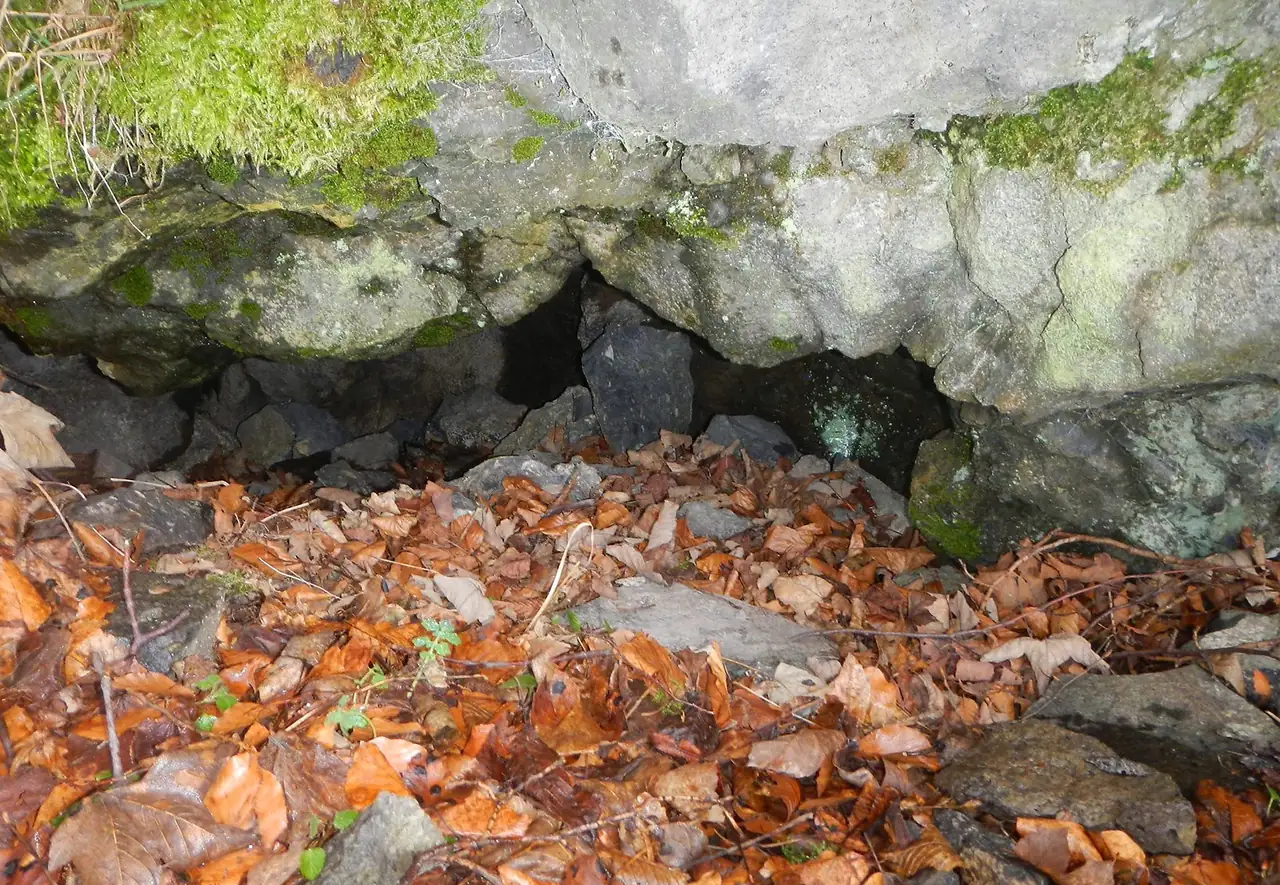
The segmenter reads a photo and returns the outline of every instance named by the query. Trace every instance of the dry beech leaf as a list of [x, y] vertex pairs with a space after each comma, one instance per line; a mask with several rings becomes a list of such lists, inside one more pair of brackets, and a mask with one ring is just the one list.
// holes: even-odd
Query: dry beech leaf
[[495, 609], [485, 594], [483, 585], [474, 578], [466, 576], [457, 576], [435, 575], [432, 579], [436, 588], [450, 603], [464, 619], [471, 623], [489, 624], [496, 615]]
[[27, 469], [73, 467], [74, 463], [54, 437], [54, 432], [63, 428], [63, 422], [47, 411], [14, 392], [0, 391], [0, 432], [3, 436], [5, 450], [15, 463]]
[[27, 631], [34, 632], [51, 616], [52, 610], [31, 583], [11, 560], [3, 558], [0, 562], [0, 623], [13, 624], [21, 623]]
[[372, 803], [380, 792], [390, 792], [398, 795], [409, 796], [413, 795], [389, 761], [378, 748], [368, 743], [362, 743], [357, 746], [352, 764], [347, 773], [345, 784], [346, 796], [352, 807], [362, 810]]
[[888, 680], [878, 667], [863, 667], [852, 654], [845, 658], [840, 673], [828, 686], [825, 694], [826, 698], [843, 704], [847, 713], [860, 724], [878, 727], [900, 720], [906, 715], [900, 706], [900, 694], [896, 685]]
[[688, 882], [688, 875], [678, 870], [638, 857], [628, 856], [622, 852], [601, 848], [597, 855], [600, 861], [612, 876], [611, 882], [621, 885], [683, 885]]
[[925, 734], [912, 727], [899, 724], [890, 724], [874, 731], [858, 740], [858, 750], [862, 755], [875, 757], [905, 754], [919, 754], [929, 751], [933, 745]]
[[855, 853], [847, 853], [837, 857], [806, 862], [793, 868], [802, 885], [858, 885], [867, 881], [871, 875], [871, 866], [866, 859]]
[[771, 588], [778, 600], [787, 605], [799, 615], [806, 616], [811, 615], [830, 594], [835, 587], [832, 583], [815, 575], [799, 575], [794, 577], [780, 576], [773, 583]]
[[751, 747], [747, 764], [752, 767], [788, 775], [797, 778], [812, 777], [846, 742], [845, 734], [837, 731], [825, 729], [809, 729], [773, 740], [758, 742]]
[[935, 559], [935, 553], [923, 547], [909, 549], [878, 547], [866, 547], [861, 551], [865, 556], [877, 564], [896, 574], [913, 570], [927, 565]]
[[1006, 662], [1025, 656], [1036, 676], [1039, 690], [1044, 691], [1054, 670], [1072, 660], [1087, 667], [1098, 666], [1107, 669], [1106, 663], [1094, 652], [1087, 639], [1075, 634], [1057, 634], [1042, 640], [1031, 637], [1020, 637], [1004, 644], [983, 655], [982, 660], [988, 662]]
[[126, 674], [113, 679], [113, 686], [119, 690], [144, 694], [152, 694], [166, 697], [195, 698], [195, 692], [165, 675], [157, 672], [147, 671]]
[[184, 872], [253, 842], [253, 834], [215, 821], [204, 805], [180, 792], [156, 788], [145, 779], [137, 784], [108, 791], [87, 800], [81, 811], [64, 822], [55, 832], [49, 850], [49, 867], [54, 872], [71, 863], [84, 885], [161, 885], [163, 868]]
[[458, 836], [481, 836], [518, 838], [523, 836], [532, 822], [531, 816], [519, 812], [505, 804], [500, 805], [482, 790], [478, 789], [470, 793], [466, 799], [439, 812], [439, 818], [446, 831]]
[[910, 879], [926, 869], [945, 871], [955, 870], [963, 866], [963, 861], [936, 828], [930, 827], [924, 831], [916, 842], [901, 850], [890, 853], [884, 857], [885, 864], [894, 872], [906, 879]]

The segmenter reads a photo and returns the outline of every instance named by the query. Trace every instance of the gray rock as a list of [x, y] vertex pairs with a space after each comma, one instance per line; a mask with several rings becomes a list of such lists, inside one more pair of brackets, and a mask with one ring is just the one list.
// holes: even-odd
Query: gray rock
[[54, 414], [67, 425], [55, 435], [69, 455], [97, 453], [96, 477], [126, 477], [159, 464], [183, 450], [189, 417], [172, 395], [148, 397], [133, 396], [95, 369], [91, 359], [79, 356], [61, 358], [33, 356], [22, 351], [7, 334], [0, 334], [0, 360], [9, 376], [4, 387], [23, 396]]
[[659, 320], [649, 310], [619, 289], [599, 282], [588, 276], [583, 279], [580, 299], [581, 319], [578, 331], [578, 340], [585, 351], [609, 327], [623, 325], [659, 325]]
[[132, 537], [142, 530], [144, 534], [140, 552], [145, 555], [176, 549], [196, 546], [204, 542], [213, 529], [212, 507], [200, 501], [174, 499], [166, 495], [162, 489], [129, 487], [93, 496], [66, 509], [68, 520], [116, 528], [126, 537]]
[[1240, 531], [1247, 526], [1268, 537], [1280, 530], [1280, 432], [1273, 417], [1280, 409], [1280, 385], [1259, 381], [1127, 399], [1102, 409], [1070, 411], [1029, 424], [989, 416], [986, 424], [965, 426], [955, 435], [922, 444], [912, 483], [911, 511], [915, 525], [936, 545], [958, 557], [995, 556], [1024, 537], [1036, 538], [1054, 527], [1119, 538], [1155, 551], [1185, 557], [1199, 557], [1219, 549], [1235, 549]]
[[390, 431], [365, 436], [352, 440], [337, 447], [333, 451], [334, 457], [348, 462], [358, 468], [373, 470], [384, 469], [400, 457], [400, 442]]
[[336, 631], [318, 631], [316, 632], [292, 636], [281, 651], [281, 656], [286, 656], [300, 660], [313, 667], [318, 663], [326, 649], [333, 644], [337, 636]]
[[504, 456], [488, 459], [470, 470], [453, 484], [462, 492], [480, 499], [487, 499], [501, 493], [504, 479], [510, 476], [524, 476], [536, 483], [542, 489], [553, 494], [559, 494], [570, 479], [575, 482], [568, 500], [577, 501], [593, 498], [598, 492], [601, 481], [600, 475], [593, 466], [579, 460], [561, 464], [555, 455], [534, 453], [520, 456]]
[[874, 505], [874, 513], [866, 513], [863, 507], [859, 505], [859, 514], [873, 518], [892, 535], [899, 536], [905, 533], [911, 526], [906, 498], [879, 479], [857, 465], [847, 461], [837, 461], [835, 468], [843, 472], [845, 481], [861, 488], [869, 495]]
[[361, 495], [368, 495], [374, 492], [388, 490], [396, 485], [396, 475], [386, 471], [357, 469], [347, 462], [340, 460], [323, 466], [316, 473], [316, 481], [319, 486], [347, 489]]
[[1014, 843], [1004, 834], [989, 830], [960, 811], [949, 809], [937, 809], [933, 815], [933, 823], [964, 862], [966, 882], [993, 885], [997, 883], [1012, 885], [1050, 885], [1050, 879], [1018, 859], [1014, 853]]
[[1194, 850], [1196, 835], [1195, 812], [1170, 776], [1118, 756], [1102, 742], [1043, 721], [1026, 719], [990, 727], [981, 742], [948, 765], [935, 778], [934, 784], [960, 802], [977, 800], [1000, 818], [1053, 817], [1064, 813], [1089, 830], [1124, 829], [1146, 852], [1188, 854]]
[[[171, 672], [175, 663], [192, 654], [213, 661], [218, 628], [227, 604], [224, 586], [207, 578], [191, 578], [133, 571], [130, 576], [130, 587], [141, 632], [145, 633], [161, 628], [181, 615], [184, 619], [172, 630], [144, 644], [138, 651], [138, 660], [149, 669], [158, 672]], [[110, 599], [117, 606], [108, 617], [106, 631], [128, 643], [132, 643], [133, 635], [118, 576], [112, 576], [115, 589]]]
[[712, 419], [704, 435], [711, 441], [726, 446], [736, 442], [754, 460], [773, 465], [781, 456], [792, 460], [798, 454], [795, 444], [783, 430], [773, 423], [752, 415], [716, 415]]
[[925, 567], [902, 572], [895, 576], [893, 580], [896, 585], [903, 587], [909, 586], [918, 581], [923, 580], [926, 587], [936, 583], [940, 588], [940, 592], [946, 595], [950, 595], [959, 592], [970, 583], [970, 579], [961, 571], [953, 566], [942, 566], [940, 567]]
[[721, 541], [742, 533], [752, 527], [752, 521], [733, 512], [704, 502], [689, 502], [681, 505], [677, 516], [686, 520], [689, 529], [694, 535]]
[[555, 427], [562, 428], [565, 444], [571, 446], [584, 439], [599, 433], [599, 426], [595, 416], [590, 391], [584, 387], [575, 386], [567, 389], [557, 399], [538, 408], [529, 411], [517, 429], [503, 439], [494, 450], [495, 455], [512, 455], [535, 450]]
[[192, 428], [189, 443], [182, 453], [166, 462], [166, 466], [183, 473], [219, 454], [230, 454], [239, 447], [238, 441], [233, 434], [224, 429], [203, 413], [197, 412], [192, 421]]
[[[1280, 651], [1280, 616], [1234, 610], [1224, 612], [1213, 620], [1206, 631], [1195, 641], [1187, 644], [1184, 648], [1218, 649], [1254, 645], [1261, 650], [1270, 650], [1273, 654]], [[1280, 698], [1274, 689], [1263, 698], [1254, 693], [1253, 674], [1260, 671], [1271, 687], [1280, 684], [1280, 659], [1264, 654], [1237, 653], [1236, 657], [1241, 667], [1246, 695], [1252, 702], [1280, 714]]]
[[[245, 419], [267, 404], [267, 398], [246, 367], [245, 361], [227, 367], [219, 377], [216, 388], [201, 402], [201, 409], [215, 425], [225, 431], [233, 433]], [[250, 361], [272, 366], [264, 361]]]
[[927, 870], [907, 880], [914, 885], [961, 885], [961, 878], [955, 871]]
[[316, 880], [317, 885], [381, 885], [398, 882], [408, 871], [417, 855], [444, 843], [445, 838], [413, 798], [383, 792], [364, 810], [350, 827], [336, 834], [326, 845], [326, 861], [324, 869]]
[[680, 584], [665, 587], [638, 577], [616, 582], [617, 599], [599, 598], [574, 609], [583, 624], [643, 631], [669, 649], [702, 648], [712, 639], [718, 641], [723, 654], [733, 668], [739, 664], [757, 668], [770, 675], [781, 661], [804, 667], [810, 658], [829, 660], [836, 658], [836, 648], [828, 640], [781, 616], [741, 601], [695, 590]]
[[478, 389], [465, 394], [446, 397], [433, 419], [451, 445], [468, 449], [491, 448], [516, 429], [527, 411], [526, 407], [510, 402], [492, 390]]
[[1268, 755], [1280, 749], [1280, 725], [1204, 670], [1192, 665], [1165, 672], [1126, 676], [1080, 676], [1052, 684], [1044, 697], [1027, 713], [1100, 739], [1118, 754], [1170, 775], [1187, 793], [1202, 779], [1211, 779], [1228, 786], [1248, 783], [1241, 761], [1256, 754]]
[[347, 441], [350, 436], [339, 422], [326, 411], [308, 403], [291, 402], [268, 405], [245, 420], [238, 429], [237, 436], [249, 460], [265, 467], [292, 457], [303, 457], [331, 450]]
[[813, 455], [806, 454], [799, 457], [793, 465], [789, 475], [796, 478], [803, 478], [827, 473], [832, 471], [832, 465], [830, 461]]
[[627, 451], [657, 439], [661, 430], [687, 433], [692, 416], [693, 382], [689, 367], [693, 351], [685, 334], [644, 326], [616, 326], [606, 330], [584, 354], [583, 367], [602, 431], [614, 450]]

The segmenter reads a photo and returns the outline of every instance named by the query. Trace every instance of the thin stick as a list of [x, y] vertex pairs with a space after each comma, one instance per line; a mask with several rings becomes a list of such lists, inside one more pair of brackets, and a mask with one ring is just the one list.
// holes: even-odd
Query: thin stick
[[477, 864], [471, 861], [458, 857], [448, 859], [447, 865], [455, 865], [463, 867], [493, 885], [505, 885], [500, 879]]
[[765, 834], [739, 844], [699, 858], [700, 863], [739, 853], [746, 849], [770, 840], [777, 835], [812, 819], [814, 813], [808, 812]]
[[543, 602], [535, 614], [525, 632], [532, 633], [536, 628], [539, 622], [558, 594], [560, 583], [567, 561], [568, 556], [573, 546], [574, 537], [580, 529], [592, 530], [590, 522], [583, 522], [574, 527], [569, 534], [561, 560], [552, 584]]
[[73, 546], [81, 560], [87, 562], [87, 557], [82, 546], [61, 509], [55, 503], [41, 481], [33, 476], [32, 479], [37, 488], [54, 511], [68, 534]]
[[93, 659], [93, 664], [100, 677], [100, 687], [103, 698], [107, 737], [113, 780], [118, 781], [123, 778], [123, 770], [120, 752], [119, 739], [116, 729], [112, 698], [112, 687], [110, 677], [100, 656], [95, 653]]

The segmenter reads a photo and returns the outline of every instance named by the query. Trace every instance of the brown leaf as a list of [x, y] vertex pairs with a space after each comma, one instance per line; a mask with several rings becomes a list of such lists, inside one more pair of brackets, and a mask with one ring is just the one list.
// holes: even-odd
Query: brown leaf
[[6, 453], [20, 466], [28, 469], [73, 467], [74, 463], [54, 437], [54, 432], [63, 428], [63, 422], [47, 411], [14, 392], [4, 391], [0, 393], [0, 432], [3, 436]]
[[251, 843], [254, 837], [249, 832], [216, 822], [203, 804], [177, 791], [168, 791], [144, 781], [103, 793], [86, 801], [81, 811], [64, 822], [55, 832], [49, 850], [49, 868], [55, 871], [71, 863], [84, 885], [161, 885], [163, 868], [186, 871]]
[[686, 677], [669, 651], [646, 634], [638, 634], [618, 647], [618, 652], [622, 659], [655, 682], [668, 694], [675, 698], [683, 698], [687, 685]]
[[894, 872], [907, 879], [911, 879], [924, 870], [929, 869], [944, 871], [954, 870], [962, 866], [963, 861], [936, 829], [928, 827], [916, 842], [899, 851], [893, 852], [884, 857], [885, 864]]
[[412, 793], [406, 786], [398, 773], [379, 749], [367, 742], [357, 746], [352, 765], [347, 774], [344, 788], [349, 802], [355, 809], [364, 809], [374, 801], [379, 793], [386, 792], [412, 797]]
[[597, 850], [599, 859], [613, 877], [611, 881], [621, 885], [684, 885], [688, 880], [687, 874], [663, 865], [637, 857], [629, 856], [618, 851], [602, 848]]
[[195, 698], [195, 692], [165, 675], [157, 672], [148, 671], [144, 672], [129, 673], [118, 677], [113, 681], [113, 685], [117, 690], [146, 694], [152, 694], [168, 697]]
[[798, 877], [801, 885], [859, 885], [867, 880], [871, 873], [871, 866], [865, 858], [853, 853], [847, 853], [837, 857], [810, 861], [796, 866], [792, 870]]
[[891, 724], [876, 730], [860, 739], [858, 745], [859, 753], [865, 756], [884, 756], [904, 754], [917, 754], [927, 752], [932, 745], [928, 737], [917, 729], [901, 724]]
[[897, 574], [927, 565], [935, 559], [935, 553], [923, 547], [909, 549], [880, 547], [868, 547], [863, 549], [862, 553], [878, 565], [887, 569], [892, 573]]
[[827, 729], [809, 729], [773, 740], [758, 742], [751, 747], [748, 758], [748, 766], [802, 778], [813, 776], [846, 742], [845, 734]]
[[798, 529], [780, 524], [775, 524], [768, 529], [765, 536], [763, 548], [768, 551], [780, 554], [784, 559], [793, 559], [802, 556], [820, 533], [820, 529], [812, 525], [805, 526]]
[[847, 713], [859, 723], [879, 727], [902, 719], [905, 714], [900, 705], [900, 694], [896, 685], [888, 680], [878, 667], [863, 667], [852, 654], [845, 658], [839, 675], [827, 687], [826, 698], [843, 704]]
[[3, 558], [0, 562], [0, 625], [8, 623], [23, 625], [27, 631], [34, 632], [45, 622], [52, 613], [52, 609], [44, 600], [36, 589], [11, 560]]
[[799, 575], [792, 577], [784, 576], [776, 578], [771, 587], [778, 600], [787, 605], [799, 615], [806, 616], [811, 615], [831, 593], [834, 588], [832, 583], [815, 575]]
[[481, 790], [477, 789], [471, 792], [466, 799], [441, 811], [438, 818], [447, 831], [462, 836], [522, 837], [532, 822], [530, 815], [518, 812], [505, 804], [500, 804]]

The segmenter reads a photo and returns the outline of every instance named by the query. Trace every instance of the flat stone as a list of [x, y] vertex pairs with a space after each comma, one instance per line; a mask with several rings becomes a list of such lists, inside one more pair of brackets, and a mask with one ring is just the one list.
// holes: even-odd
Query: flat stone
[[1123, 829], [1149, 853], [1189, 854], [1195, 849], [1195, 812], [1170, 776], [1117, 755], [1102, 742], [1041, 720], [1026, 719], [990, 727], [982, 741], [936, 775], [935, 785], [959, 801], [979, 800], [999, 818], [1053, 817], [1063, 813], [1090, 830]]
[[[203, 577], [191, 578], [143, 572], [131, 572], [130, 586], [141, 633], [146, 633], [168, 624], [180, 615], [186, 616], [174, 629], [144, 644], [138, 651], [137, 658], [148, 669], [158, 672], [171, 672], [175, 663], [191, 655], [213, 660], [218, 628], [226, 607], [225, 588]], [[121, 575], [112, 576], [114, 589], [109, 598], [116, 606], [107, 619], [106, 631], [127, 643], [132, 643], [133, 635], [121, 587]]]
[[382, 792], [358, 817], [350, 827], [338, 833], [326, 845], [326, 865], [316, 881], [317, 885], [385, 885], [398, 882], [409, 869], [417, 855], [444, 843], [445, 838], [414, 798]]
[[94, 496], [67, 509], [66, 514], [69, 520], [118, 529], [127, 538], [142, 530], [144, 534], [140, 552], [144, 555], [201, 544], [213, 530], [213, 510], [204, 502], [171, 498], [160, 489], [130, 487]]
[[446, 397], [433, 419], [451, 445], [466, 449], [492, 448], [518, 427], [527, 410], [524, 406], [512, 403], [491, 390], [478, 389], [462, 395]]
[[933, 823], [963, 860], [966, 873], [965, 881], [974, 885], [1050, 885], [1050, 879], [1024, 863], [1014, 855], [1014, 842], [1003, 834], [989, 830], [962, 812], [949, 809], [937, 809], [933, 815]]
[[343, 444], [334, 449], [334, 457], [348, 462], [355, 467], [368, 470], [384, 470], [400, 456], [400, 442], [391, 431], [363, 436]]
[[658, 438], [661, 431], [687, 432], [692, 418], [694, 384], [690, 370], [692, 347], [685, 333], [644, 326], [624, 325], [607, 328], [584, 354], [582, 365], [592, 396], [601, 429], [610, 445], [617, 451], [626, 451], [646, 444]]
[[629, 578], [616, 582], [617, 599], [599, 598], [576, 608], [575, 612], [584, 624], [643, 631], [671, 650], [703, 648], [713, 639], [719, 642], [722, 653], [731, 666], [746, 665], [771, 674], [778, 664], [784, 662], [800, 667], [807, 667], [809, 658], [837, 659], [836, 648], [828, 640], [784, 617], [741, 601], [695, 590], [677, 583], [666, 587], [641, 578]]
[[681, 506], [678, 512], [679, 517], [685, 519], [689, 529], [694, 535], [721, 541], [741, 533], [752, 527], [752, 521], [728, 510], [714, 506], [705, 502], [690, 502]]
[[1252, 755], [1273, 753], [1280, 748], [1280, 725], [1207, 672], [1194, 665], [1164, 672], [1126, 676], [1081, 676], [1054, 683], [1028, 714], [1098, 738], [1120, 755], [1169, 774], [1185, 792], [1190, 792], [1198, 781], [1208, 778], [1232, 787], [1250, 783], [1240, 761]]
[[528, 412], [517, 429], [504, 438], [493, 451], [498, 455], [512, 455], [536, 450], [554, 427], [562, 428], [564, 443], [571, 446], [584, 439], [599, 433], [599, 425], [595, 415], [590, 392], [586, 387], [576, 386], [567, 389], [555, 400]]
[[585, 500], [598, 494], [601, 478], [593, 466], [580, 461], [559, 463], [555, 455], [533, 453], [522, 456], [502, 456], [485, 461], [470, 470], [453, 484], [461, 491], [476, 498], [488, 499], [502, 492], [504, 479], [510, 476], [525, 476], [544, 490], [553, 494], [559, 494], [570, 477], [576, 477], [569, 499], [573, 501]]
[[798, 452], [794, 442], [778, 425], [753, 415], [716, 415], [711, 421], [704, 435], [715, 443], [727, 446], [735, 442], [754, 460], [773, 465], [780, 457], [795, 458]]

